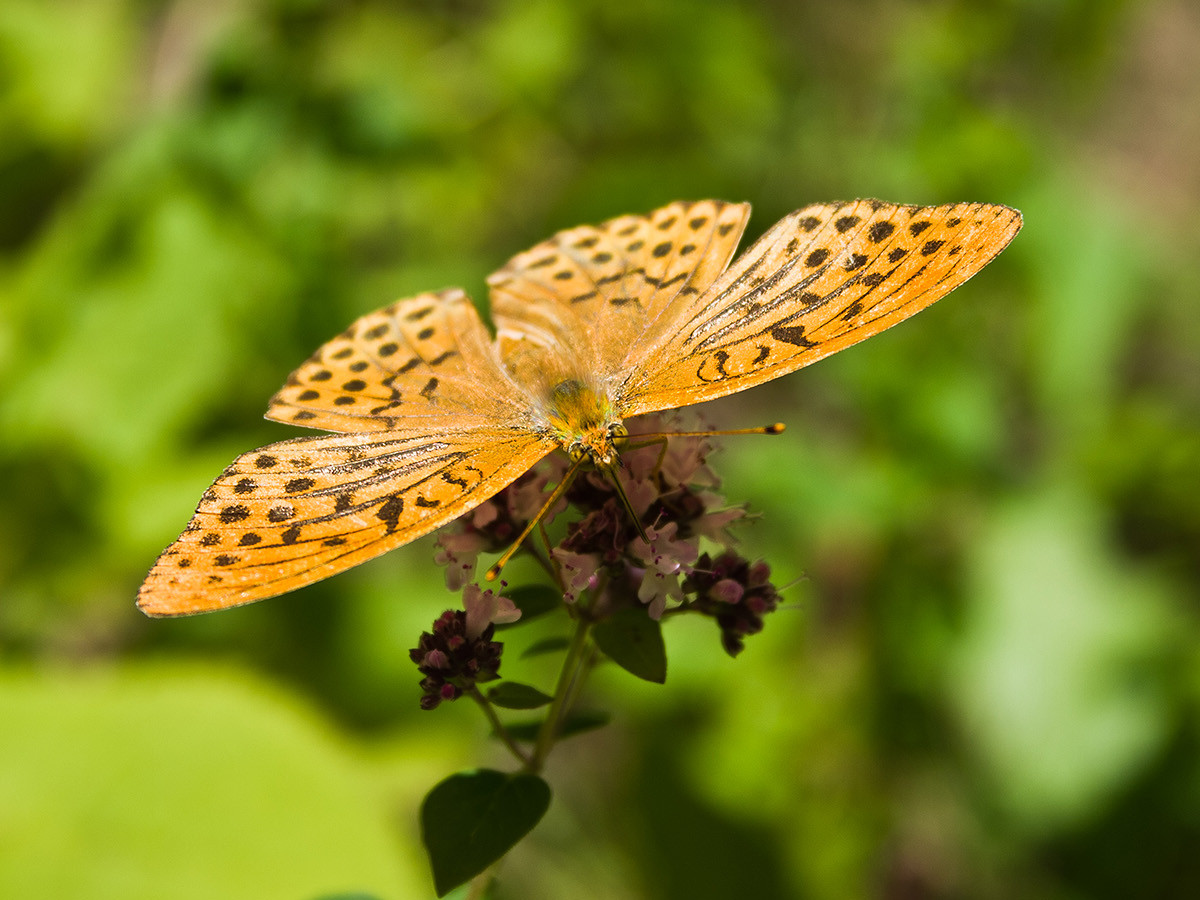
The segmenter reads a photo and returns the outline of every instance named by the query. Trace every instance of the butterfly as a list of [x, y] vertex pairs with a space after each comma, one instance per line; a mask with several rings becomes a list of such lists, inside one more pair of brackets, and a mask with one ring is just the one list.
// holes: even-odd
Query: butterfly
[[1023, 224], [1019, 211], [986, 203], [912, 207], [870, 200], [812, 205], [787, 215], [731, 263], [749, 216], [749, 205], [709, 200], [673, 203], [649, 213], [569, 229], [515, 257], [488, 279], [495, 337], [459, 288], [420, 294], [363, 317], [300, 365], [270, 402], [266, 418], [334, 432], [275, 443], [238, 457], [207, 490], [184, 533], [160, 556], [139, 590], [137, 605], [151, 616], [183, 615], [231, 607], [283, 593], [322, 579], [425, 535], [491, 498], [555, 449], [613, 471], [628, 417], [712, 400], [782, 376], [889, 328], [933, 303], [975, 274], [1009, 243]]

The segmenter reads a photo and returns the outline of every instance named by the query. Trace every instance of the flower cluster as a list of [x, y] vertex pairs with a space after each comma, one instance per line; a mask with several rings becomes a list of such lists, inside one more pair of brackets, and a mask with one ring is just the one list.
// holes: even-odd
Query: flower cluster
[[765, 562], [751, 563], [736, 553], [728, 550], [712, 560], [707, 553], [700, 557], [684, 584], [685, 591], [695, 596], [689, 603], [690, 608], [715, 618], [721, 630], [722, 645], [730, 656], [737, 656], [744, 648], [744, 637], [762, 631], [764, 615], [777, 609], [779, 595], [769, 579], [771, 571]]
[[492, 640], [496, 622], [512, 622], [521, 615], [512, 602], [489, 591], [482, 591], [475, 585], [469, 585], [464, 594], [465, 610], [447, 610], [435, 621], [432, 632], [422, 633], [416, 648], [410, 650], [410, 657], [423, 675], [421, 707], [427, 710], [435, 708], [443, 701], [455, 700], [476, 684], [497, 679], [503, 644]]
[[[762, 616], [775, 607], [778, 599], [764, 564], [753, 565], [728, 549], [714, 560], [700, 549], [702, 539], [727, 548], [733, 542], [727, 527], [745, 516], [744, 508], [729, 507], [716, 491], [720, 483], [706, 462], [714, 447], [708, 437], [680, 436], [639, 442], [639, 435], [660, 435], [666, 431], [684, 430], [674, 417], [649, 416], [629, 422], [629, 446], [622, 451], [618, 479], [648, 541], [644, 539], [606, 473], [582, 471], [545, 519], [546, 523], [567, 503], [579, 513], [547, 553], [538, 550], [532, 537], [526, 543], [556, 575], [567, 603], [589, 596], [589, 615], [599, 619], [619, 609], [640, 604], [657, 620], [669, 609], [680, 612], [694, 610], [716, 617], [721, 628], [723, 645], [732, 655], [740, 651], [744, 637], [762, 629]], [[479, 553], [504, 550], [541, 508], [568, 468], [562, 454], [555, 454], [500, 494], [475, 509], [439, 538], [437, 561], [446, 566], [447, 586], [457, 590], [473, 577]]]

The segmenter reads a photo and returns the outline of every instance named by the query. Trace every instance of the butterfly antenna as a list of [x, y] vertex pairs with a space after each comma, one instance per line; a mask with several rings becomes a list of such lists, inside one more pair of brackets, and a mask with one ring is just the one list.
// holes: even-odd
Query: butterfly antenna
[[630, 445], [632, 450], [644, 445], [639, 442], [643, 439], [648, 439], [652, 442], [665, 438], [678, 437], [698, 437], [759, 434], [774, 435], [782, 433], [786, 428], [785, 423], [774, 423], [769, 425], [750, 428], [725, 430], [677, 431], [630, 435], [634, 438], [638, 439], [639, 443]]
[[497, 562], [488, 569], [485, 575], [486, 581], [494, 581], [504, 567], [510, 560], [533, 530], [570, 486], [584, 459], [580, 459], [569, 468], [560, 482], [537, 513], [529, 522], [520, 535], [505, 551]]
[[639, 516], [635, 511], [618, 477], [617, 464], [604, 469], [624, 507], [628, 515], [635, 525], [640, 537], [649, 546], [651, 541], [646, 532]]

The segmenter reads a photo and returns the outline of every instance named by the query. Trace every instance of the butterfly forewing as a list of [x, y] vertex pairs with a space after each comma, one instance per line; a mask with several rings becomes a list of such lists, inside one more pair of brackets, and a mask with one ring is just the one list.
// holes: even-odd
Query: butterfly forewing
[[556, 445], [554, 440], [465, 417], [454, 429], [428, 433], [402, 427], [382, 434], [306, 437], [271, 445], [239, 457], [204, 495], [186, 531], [160, 557], [139, 591], [138, 605], [150, 615], [180, 615], [230, 607], [283, 593], [343, 570], [411, 541], [470, 510], [523, 474]]
[[971, 277], [1006, 246], [1022, 225], [1020, 213], [1006, 207], [982, 204], [960, 204], [932, 207], [904, 206], [864, 200], [851, 203], [810, 206], [781, 220], [735, 261], [706, 294], [676, 308], [674, 318], [663, 320], [662, 340], [644, 342], [641, 359], [628, 375], [617, 406], [625, 416], [708, 401], [771, 380], [861, 341], [920, 311]]
[[514, 416], [529, 407], [526, 399], [499, 368], [491, 338], [467, 296], [459, 288], [410, 297], [357, 320], [350, 328], [321, 347], [310, 360], [296, 370], [272, 400], [266, 417], [282, 422], [342, 432], [386, 431], [400, 420], [418, 418], [434, 420], [460, 414]]

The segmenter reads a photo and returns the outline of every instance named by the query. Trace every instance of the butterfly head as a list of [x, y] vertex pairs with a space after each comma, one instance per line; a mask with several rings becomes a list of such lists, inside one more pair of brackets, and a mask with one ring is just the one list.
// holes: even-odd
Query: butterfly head
[[619, 462], [618, 452], [626, 443], [628, 431], [614, 412], [607, 397], [577, 380], [567, 380], [560, 383], [551, 391], [549, 420], [554, 433], [573, 462], [590, 461], [599, 469], [613, 469]]

